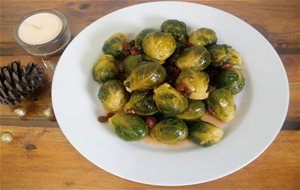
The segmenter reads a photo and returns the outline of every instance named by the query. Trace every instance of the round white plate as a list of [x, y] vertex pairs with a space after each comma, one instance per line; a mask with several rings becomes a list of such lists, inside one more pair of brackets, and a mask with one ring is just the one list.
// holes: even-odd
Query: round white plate
[[[136, 182], [155, 185], [170, 186], [188, 185], [206, 182], [225, 176], [247, 165], [262, 153], [271, 143], [279, 132], [287, 113], [289, 93], [287, 78], [284, 68], [278, 55], [271, 45], [262, 35], [249, 25], [238, 18], [220, 10], [199, 4], [176, 2], [152, 2], [124, 8], [109, 14], [99, 19], [87, 27], [73, 39], [61, 57], [55, 71], [52, 87], [52, 98], [54, 110], [58, 123], [67, 139], [84, 157], [99, 167], [117, 176]], [[91, 77], [91, 71], [92, 67], [102, 53], [101, 49], [104, 41], [111, 35], [118, 32], [123, 32], [132, 36], [146, 27], [152, 27], [159, 28], [160, 24], [167, 19], [177, 19], [185, 22], [190, 30], [205, 27], [214, 29], [218, 37], [218, 43], [225, 43], [232, 46], [241, 53], [244, 62], [243, 67], [246, 74], [246, 88], [237, 96], [237, 117], [225, 125], [225, 137], [221, 142], [207, 148], [203, 148], [192, 144], [172, 147], [161, 145], [155, 145], [142, 142], [124, 142], [116, 136], [110, 127], [97, 121], [97, 117], [104, 113], [100, 102], [97, 97], [99, 86]]]

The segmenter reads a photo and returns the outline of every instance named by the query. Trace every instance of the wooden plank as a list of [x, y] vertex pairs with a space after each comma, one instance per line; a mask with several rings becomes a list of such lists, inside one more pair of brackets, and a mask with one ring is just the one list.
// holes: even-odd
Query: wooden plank
[[[131, 182], [117, 177], [102, 170], [91, 163], [81, 156], [69, 143], [63, 135], [59, 128], [20, 127], [0, 126], [1, 132], [7, 131], [11, 133], [14, 138], [12, 142], [7, 144], [1, 143], [1, 166], [0, 179], [1, 189], [100, 189], [104, 190], [127, 189], [136, 189], [153, 190], [159, 187]], [[253, 189], [292, 190], [300, 188], [299, 178], [300, 164], [299, 150], [300, 142], [300, 131], [281, 131], [276, 139], [272, 144], [260, 157], [244, 168], [226, 177], [210, 182], [202, 184], [183, 187], [169, 188], [171, 187], [160, 187], [160, 189], [183, 189], [187, 190], [200, 189]]]

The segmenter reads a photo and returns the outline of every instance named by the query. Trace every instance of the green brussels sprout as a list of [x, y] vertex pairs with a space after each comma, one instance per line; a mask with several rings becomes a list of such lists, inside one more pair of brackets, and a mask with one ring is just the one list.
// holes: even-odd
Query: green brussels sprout
[[103, 55], [99, 57], [99, 59], [95, 65], [93, 66], [92, 73], [94, 80], [98, 82], [105, 82], [105, 81], [117, 78], [118, 74], [118, 71], [115, 65], [115, 61], [113, 56], [109, 55]]
[[166, 119], [165, 119], [156, 124], [152, 129], [150, 133], [152, 137], [161, 142], [167, 144], [176, 144], [181, 142], [188, 137], [188, 129], [184, 121], [181, 120], [176, 118], [168, 118]]
[[98, 95], [99, 100], [103, 103], [104, 107], [106, 108], [108, 112], [115, 112], [120, 110], [123, 109], [123, 108], [126, 103], [128, 99], [128, 95], [123, 85], [120, 81], [116, 80], [111, 80], [107, 81], [101, 86], [99, 90]]
[[228, 90], [234, 95], [234, 94], [238, 94], [244, 87], [245, 85], [245, 81], [242, 70], [240, 69], [234, 68], [232, 67], [222, 71], [217, 77], [217, 82], [216, 80], [217, 86], [217, 88], [224, 88]]
[[204, 69], [210, 64], [211, 58], [209, 53], [204, 46], [194, 46], [189, 48], [184, 49], [178, 58], [175, 63], [179, 69], [180, 68], [182, 70], [187, 69], [191, 69], [198, 72], [203, 70]]
[[145, 116], [153, 115], [154, 114], [158, 112], [158, 110], [153, 99], [153, 95], [147, 95], [147, 93], [142, 91], [134, 91], [131, 95], [130, 99], [129, 100], [125, 105], [124, 108], [125, 112], [130, 111], [138, 115]]
[[139, 54], [135, 55], [130, 55], [125, 58], [123, 62], [124, 62], [124, 70], [127, 75], [130, 75], [131, 73], [143, 59], [142, 56], [142, 54]]
[[206, 147], [214, 144], [218, 142], [222, 139], [224, 135], [224, 131], [221, 129], [210, 123], [202, 121], [197, 121], [190, 124], [189, 125], [189, 136], [194, 142], [198, 144]]
[[218, 45], [220, 44], [216, 44], [215, 45], [211, 45], [208, 49], [211, 55], [211, 65], [217, 67], [219, 67], [226, 63], [226, 64], [237, 65], [241, 65], [241, 57], [239, 53], [230, 46], [229, 46], [225, 44]]
[[234, 118], [236, 111], [234, 102], [232, 94], [227, 90], [223, 88], [219, 89], [217, 89], [210, 93], [210, 94], [206, 101], [208, 111], [217, 118], [224, 122], [226, 122]]
[[192, 32], [189, 38], [189, 41], [192, 45], [205, 46], [212, 44], [215, 44], [217, 41], [217, 37], [215, 31], [211, 30], [213, 29], [205, 28], [201, 28], [197, 30], [193, 32]]
[[116, 33], [109, 37], [104, 43], [102, 50], [104, 54], [108, 54], [117, 57], [122, 57], [121, 51], [123, 48], [123, 43], [129, 40], [129, 39], [127, 35], [122, 33]]
[[187, 98], [173, 88], [167, 83], [164, 83], [164, 84], [155, 89], [154, 90], [154, 95], [153, 97], [157, 107], [160, 112], [167, 116], [175, 116], [178, 114], [182, 113], [188, 106], [188, 102]]
[[144, 29], [138, 33], [138, 34], [135, 38], [135, 47], [138, 49], [142, 49], [142, 42], [146, 36], [147, 34], [159, 31], [159, 30], [152, 28], [148, 28]]
[[208, 97], [209, 77], [205, 72], [196, 72], [192, 70], [188, 69], [187, 70], [183, 70], [179, 75], [176, 81], [176, 89], [180, 90], [181, 87], [183, 87], [183, 94], [189, 98], [191, 99], [200, 100], [206, 99]]
[[126, 141], [137, 141], [142, 139], [148, 135], [148, 128], [146, 124], [142, 118], [136, 115], [123, 113], [116, 113], [115, 115], [108, 119], [108, 123], [112, 126], [113, 126], [116, 134], [122, 139]]
[[187, 28], [185, 23], [181, 21], [173, 19], [170, 19], [163, 22], [160, 27], [160, 30], [163, 32], [172, 34], [172, 35], [177, 42], [185, 42], [187, 40], [188, 36]]
[[177, 118], [187, 120], [193, 120], [200, 119], [206, 112], [206, 110], [204, 102], [200, 100], [193, 100], [189, 99], [188, 102], [188, 106], [186, 110], [182, 113], [176, 116]]
[[159, 85], [165, 80], [166, 76], [166, 72], [164, 68], [161, 64], [154, 62], [146, 62], [142, 64], [140, 64], [135, 68], [124, 82], [125, 87], [128, 92], [131, 92], [135, 90], [143, 90], [152, 89], [157, 86]]
[[145, 54], [152, 58], [160, 61], [164, 61], [173, 54], [176, 48], [176, 42], [172, 35], [168, 33], [158, 32], [153, 32], [155, 33], [151, 33], [147, 34], [142, 43], [142, 46]]

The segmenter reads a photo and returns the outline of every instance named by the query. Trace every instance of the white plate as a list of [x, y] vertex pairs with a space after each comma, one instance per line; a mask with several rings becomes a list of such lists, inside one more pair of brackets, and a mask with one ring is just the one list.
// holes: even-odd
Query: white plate
[[[99, 19], [83, 30], [69, 45], [61, 57], [55, 71], [52, 90], [52, 100], [57, 121], [63, 132], [72, 145], [86, 158], [99, 167], [117, 176], [133, 181], [147, 184], [167, 186], [175, 186], [188, 185], [206, 182], [225, 176], [247, 165], [262, 153], [271, 143], [279, 132], [287, 113], [289, 93], [287, 78], [284, 68], [278, 55], [268, 41], [256, 30], [238, 18], [220, 10], [199, 4], [176, 2], [155, 2], [136, 5], [118, 10]], [[195, 145], [187, 145], [176, 147], [149, 144], [141, 142], [125, 142], [119, 139], [108, 126], [99, 123], [96, 118], [103, 113], [102, 107], [97, 97], [99, 85], [92, 80], [91, 71], [93, 65], [102, 53], [101, 49], [104, 41], [112, 34], [118, 32], [123, 32], [132, 35], [147, 27], [159, 28], [160, 24], [167, 19], [177, 19], [183, 21], [192, 29], [206, 27], [214, 29], [218, 36], [218, 43], [225, 43], [232, 46], [241, 53], [244, 63], [243, 67], [246, 73], [246, 87], [237, 98], [238, 111], [236, 118], [225, 126], [225, 137], [221, 142], [205, 149]]]

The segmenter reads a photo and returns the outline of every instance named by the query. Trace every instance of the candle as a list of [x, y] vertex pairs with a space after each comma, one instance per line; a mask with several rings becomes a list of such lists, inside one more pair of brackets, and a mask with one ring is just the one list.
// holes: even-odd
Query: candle
[[29, 54], [37, 56], [47, 56], [52, 55], [58, 53], [64, 49], [71, 39], [71, 34], [68, 26], [67, 21], [63, 14], [57, 11], [53, 10], [41, 10], [30, 13], [19, 20], [14, 30], [14, 37], [17, 43], [21, 45]]

